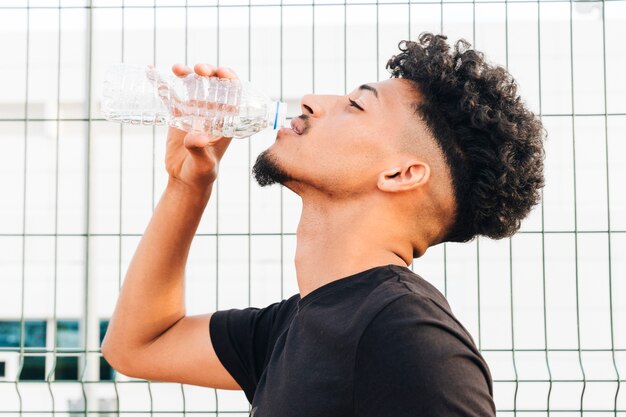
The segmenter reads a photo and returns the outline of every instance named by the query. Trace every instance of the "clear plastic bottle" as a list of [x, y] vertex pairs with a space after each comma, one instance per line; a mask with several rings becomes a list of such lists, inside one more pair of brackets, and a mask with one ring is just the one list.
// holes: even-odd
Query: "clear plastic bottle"
[[220, 136], [240, 138], [247, 137], [266, 128], [276, 129], [284, 126], [287, 107], [286, 103], [271, 100], [245, 80], [233, 80], [215, 77], [205, 77], [192, 73], [184, 77], [178, 77], [170, 72], [160, 71], [153, 67], [127, 64], [114, 64], [108, 68], [105, 78], [101, 110], [106, 120], [134, 124], [161, 125], [165, 124], [189, 132], [200, 132]]

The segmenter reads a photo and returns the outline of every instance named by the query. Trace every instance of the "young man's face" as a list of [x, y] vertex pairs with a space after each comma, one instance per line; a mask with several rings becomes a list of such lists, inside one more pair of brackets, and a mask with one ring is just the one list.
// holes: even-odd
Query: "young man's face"
[[374, 191], [379, 174], [393, 165], [401, 145], [409, 136], [420, 134], [419, 120], [413, 112], [414, 93], [409, 86], [410, 81], [397, 78], [391, 78], [381, 82], [365, 84], [344, 95], [305, 95], [301, 100], [302, 115], [294, 119], [292, 124], [301, 134], [289, 128], [279, 129], [275, 142], [258, 157], [253, 169], [256, 180], [261, 186], [280, 183], [300, 194], [308, 188], [313, 188], [328, 195], [339, 196], [352, 196]]

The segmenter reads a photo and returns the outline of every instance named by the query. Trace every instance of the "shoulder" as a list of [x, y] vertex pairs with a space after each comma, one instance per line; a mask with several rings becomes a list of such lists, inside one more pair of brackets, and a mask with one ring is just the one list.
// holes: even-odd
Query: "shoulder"
[[470, 336], [465, 331], [455, 320], [450, 317], [450, 313], [431, 299], [412, 293], [407, 293], [398, 297], [381, 309], [373, 318], [364, 330], [357, 345], [357, 358], [382, 361], [388, 364], [399, 361], [417, 367], [430, 366], [429, 361], [436, 361], [445, 357], [459, 354], [480, 355]]
[[[433, 285], [408, 268], [390, 264], [389, 269], [395, 274], [394, 278], [387, 280], [370, 295], [378, 300], [376, 313], [372, 315], [361, 336], [357, 351], [359, 352], [371, 345], [380, 348], [394, 344], [398, 346], [414, 346], [414, 350], [423, 351], [423, 356], [450, 355], [452, 350], [462, 350], [480, 356], [479, 352], [471, 335], [453, 313], [444, 295]], [[382, 354], [386, 350], [377, 349], [378, 354]]]
[[456, 333], [460, 339], [468, 339], [471, 345], [475, 347], [475, 343], [470, 333], [457, 318], [454, 314], [445, 296], [432, 284], [408, 268], [395, 265], [388, 265], [394, 277], [386, 280], [371, 293], [367, 304], [374, 306], [375, 314], [371, 314], [368, 326], [369, 333], [389, 325], [408, 325], [408, 321], [412, 320], [414, 324], [439, 324], [442, 328], [446, 328], [451, 332]]
[[[363, 331], [359, 345], [359, 351], [372, 345], [380, 348], [396, 346], [401, 347], [412, 346], [414, 350], [412, 352], [424, 350], [423, 354], [433, 356], [442, 354], [453, 349], [467, 350], [475, 354], [479, 353], [470, 334], [454, 316], [448, 308], [437, 301], [416, 293], [407, 292], [397, 297], [380, 309]], [[381, 349], [377, 349], [377, 353], [382, 353]]]
[[[493, 403], [493, 384], [489, 368], [467, 332], [441, 303], [423, 295], [408, 291], [387, 304], [373, 318], [363, 332], [357, 347], [354, 372], [354, 406], [358, 416], [387, 415], [385, 409], [391, 402], [396, 408], [391, 415], [397, 416], [412, 415], [418, 409], [423, 415], [440, 416], [472, 415], [485, 416], [495, 415], [495, 407]], [[371, 410], [378, 410], [382, 415]]]
[[407, 267], [392, 264], [387, 266], [393, 274], [394, 278], [386, 281], [385, 283], [388, 291], [397, 293], [398, 295], [411, 294], [421, 297], [425, 299], [429, 299], [437, 304], [445, 311], [450, 312], [450, 307], [444, 295], [431, 283]]

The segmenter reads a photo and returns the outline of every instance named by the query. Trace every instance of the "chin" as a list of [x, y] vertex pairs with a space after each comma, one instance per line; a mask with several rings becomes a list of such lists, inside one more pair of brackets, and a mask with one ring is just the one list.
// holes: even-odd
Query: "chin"
[[274, 152], [272, 152], [272, 148], [270, 147], [259, 154], [252, 168], [252, 172], [255, 179], [260, 186], [263, 187], [278, 183], [284, 185], [294, 180], [283, 166], [281, 162]]

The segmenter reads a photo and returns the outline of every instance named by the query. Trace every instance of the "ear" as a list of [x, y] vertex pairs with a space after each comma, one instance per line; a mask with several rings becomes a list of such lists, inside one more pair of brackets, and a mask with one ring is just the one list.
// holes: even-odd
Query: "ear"
[[417, 188], [427, 183], [430, 175], [430, 168], [428, 164], [417, 160], [411, 160], [405, 164], [394, 167], [379, 174], [377, 185], [380, 190], [387, 192], [398, 192], [412, 190]]

